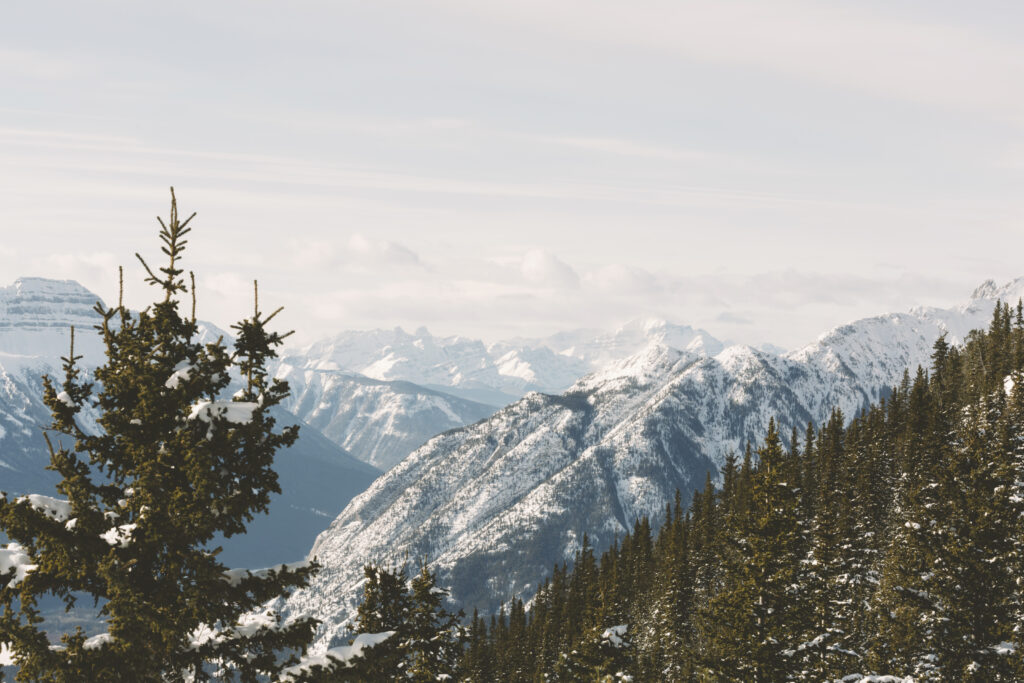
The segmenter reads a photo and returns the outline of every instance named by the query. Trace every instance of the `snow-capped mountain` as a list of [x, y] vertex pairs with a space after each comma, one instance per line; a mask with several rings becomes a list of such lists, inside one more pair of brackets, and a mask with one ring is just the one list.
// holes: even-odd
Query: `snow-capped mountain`
[[655, 320], [631, 322], [613, 333], [581, 329], [542, 339], [518, 339], [490, 344], [462, 337], [437, 338], [422, 328], [411, 334], [400, 329], [347, 332], [286, 354], [277, 367], [276, 376], [288, 380], [293, 392], [287, 408], [359, 458], [386, 471], [434, 435], [478, 421], [530, 391], [562, 392], [589, 371], [632, 354], [655, 342], [697, 354], [714, 355], [723, 345], [704, 331]]
[[[52, 494], [59, 477], [43, 467], [50, 461], [39, 429], [50, 422], [50, 414], [42, 400], [41, 375], [47, 373], [58, 379], [62, 376], [60, 357], [69, 354], [71, 325], [75, 327], [75, 354], [84, 356], [80, 364], [88, 370], [103, 361], [103, 344], [93, 327], [99, 319], [93, 308], [99, 297], [74, 282], [22, 277], [11, 286], [0, 288], [0, 489], [12, 494], [39, 493]], [[241, 566], [262, 566], [292, 560], [304, 554], [316, 536], [353, 496], [366, 489], [381, 471], [358, 460], [307, 425], [302, 427], [298, 442], [277, 456], [277, 467], [283, 492], [272, 504], [270, 515], [257, 517], [248, 534], [230, 539], [224, 543], [224, 561]], [[212, 341], [226, 333], [204, 322], [200, 338]], [[295, 417], [282, 410], [276, 416], [284, 423], [296, 423]]]
[[614, 362], [636, 354], [651, 344], [657, 344], [699, 355], [713, 356], [722, 350], [726, 345], [705, 331], [684, 325], [673, 324], [660, 319], [633, 320], [612, 332], [580, 330], [559, 333], [539, 340], [522, 340], [524, 345], [533, 346], [540, 345], [552, 349], [560, 356], [581, 359], [591, 372]]
[[296, 370], [358, 375], [383, 381], [400, 380], [496, 407], [504, 406], [532, 391], [558, 393], [567, 389], [584, 374], [636, 353], [653, 342], [701, 354], [713, 355], [723, 348], [723, 344], [704, 331], [659, 320], [633, 321], [613, 332], [581, 330], [560, 333], [546, 338], [519, 338], [490, 344], [464, 337], [434, 337], [424, 327], [410, 334], [401, 329], [345, 332], [289, 353], [282, 362], [297, 393], [304, 393], [303, 378]]
[[496, 407], [459, 398], [403, 381], [383, 381], [337, 371], [297, 368], [286, 359], [277, 369], [276, 376], [289, 382], [292, 392], [285, 407], [361, 460], [383, 470], [389, 469], [432, 437], [444, 431], [476, 422], [492, 414]]
[[317, 648], [323, 649], [342, 637], [358, 596], [364, 562], [394, 563], [426, 556], [453, 590], [452, 597], [466, 607], [494, 608], [499, 601], [518, 595], [528, 599], [551, 564], [570, 558], [586, 532], [600, 551], [644, 514], [656, 517], [678, 490], [687, 495], [710, 475], [716, 476], [726, 454], [762, 437], [770, 417], [777, 417], [783, 431], [825, 418], [834, 405], [850, 415], [898, 382], [906, 368], [927, 364], [934, 341], [941, 333], [956, 344], [972, 329], [987, 326], [995, 299], [1015, 301], [1024, 293], [1024, 278], [1001, 288], [986, 282], [965, 305], [951, 309], [922, 309], [865, 319], [831, 330], [806, 347], [784, 355], [737, 345], [710, 355], [654, 342], [637, 354], [583, 378], [561, 396], [530, 394], [479, 423], [435, 437], [357, 496], [318, 539], [311, 552], [325, 567], [310, 587], [291, 597], [286, 608], [315, 616], [324, 622]]
[[[495, 406], [504, 405], [532, 389], [558, 390], [566, 388], [587, 370], [582, 366], [566, 370], [575, 359], [557, 359], [549, 349], [538, 350], [534, 355], [525, 349], [502, 348], [493, 355], [483, 341], [461, 337], [437, 338], [422, 328], [411, 334], [397, 327], [393, 330], [348, 331], [288, 354], [283, 363], [299, 369], [356, 374], [383, 381], [401, 380]], [[550, 372], [540, 374], [533, 368], [538, 356]]]

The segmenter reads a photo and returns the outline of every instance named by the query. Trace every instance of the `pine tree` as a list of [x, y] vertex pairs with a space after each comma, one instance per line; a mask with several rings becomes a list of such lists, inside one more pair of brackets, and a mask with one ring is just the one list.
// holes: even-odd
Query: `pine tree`
[[799, 531], [796, 495], [786, 480], [785, 459], [775, 422], [771, 419], [763, 447], [758, 452], [760, 461], [752, 483], [749, 519], [731, 543], [733, 551], [723, 557], [727, 562], [723, 588], [710, 600], [701, 621], [707, 645], [702, 664], [708, 673], [729, 680], [747, 680], [760, 683], [785, 679], [793, 667], [792, 652], [796, 648], [805, 616], [802, 612], [804, 606], [794, 591], [799, 564]]
[[412, 608], [403, 644], [408, 654], [408, 678], [414, 681], [426, 682], [454, 678], [459, 656], [466, 638], [465, 629], [458, 624], [463, 614], [452, 614], [443, 607], [443, 602], [448, 594], [447, 590], [437, 586], [436, 576], [424, 563], [420, 571], [411, 581], [411, 592]]
[[390, 681], [406, 667], [406, 653], [402, 643], [407, 640], [412, 610], [412, 599], [407, 590], [406, 567], [386, 568], [370, 564], [364, 567], [365, 582], [363, 586], [363, 598], [357, 609], [355, 634], [376, 634], [390, 632], [396, 634], [365, 653], [355, 672], [364, 681]]
[[[276, 431], [270, 410], [287, 396], [287, 384], [268, 377], [266, 366], [285, 336], [266, 329], [272, 317], [258, 310], [238, 325], [234, 350], [197, 341], [194, 277], [187, 286], [180, 263], [192, 217], [181, 222], [172, 190], [171, 214], [159, 234], [168, 264], [155, 272], [140, 258], [160, 298], [137, 315], [120, 304], [112, 309], [96, 304], [107, 361], [95, 371], [96, 385], [82, 379], [73, 346], [64, 360], [65, 378], [60, 385], [44, 379], [44, 398], [53, 415], [49, 429], [50, 465], [62, 478], [57, 487], [64, 500], [38, 495], [0, 499], [0, 527], [13, 542], [0, 552], [0, 562], [18, 565], [1, 590], [0, 641], [11, 643], [19, 669], [18, 679], [63, 682], [126, 680], [142, 681], [219, 680], [254, 681], [295, 660], [280, 653], [305, 650], [316, 623], [308, 618], [285, 624], [275, 612], [259, 606], [306, 583], [316, 566], [286, 566], [261, 571], [231, 570], [218, 561], [214, 538], [244, 533], [247, 521], [267, 510], [271, 494], [280, 492], [272, 465], [275, 452], [297, 439], [296, 427]], [[62, 635], [60, 645], [51, 648], [38, 607], [41, 596], [54, 594], [70, 607], [83, 594], [98, 605], [108, 632], [87, 639], [80, 630]], [[87, 407], [98, 415], [99, 434], [84, 431], [81, 412]], [[242, 388], [232, 399], [222, 399], [233, 372], [242, 377]], [[191, 316], [178, 311], [184, 294], [192, 295]]]

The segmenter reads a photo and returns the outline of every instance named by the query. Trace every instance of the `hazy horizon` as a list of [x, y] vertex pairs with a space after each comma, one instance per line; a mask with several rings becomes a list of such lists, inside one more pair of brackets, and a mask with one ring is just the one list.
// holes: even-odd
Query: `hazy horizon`
[[43, 1], [12, 6], [0, 31], [0, 84], [6, 95], [0, 110], [0, 267], [9, 275], [75, 279], [108, 301], [116, 297], [117, 264], [127, 267], [127, 303], [139, 307], [148, 299], [132, 253], [157, 257], [156, 215], [166, 215], [171, 184], [184, 212], [198, 211], [187, 265], [198, 273], [200, 316], [224, 326], [248, 311], [255, 277], [267, 306], [285, 305], [280, 323], [307, 341], [346, 329], [402, 328], [484, 338], [537, 337], [573, 327], [610, 329], [630, 319], [654, 317], [705, 329], [720, 339], [793, 348], [848, 320], [922, 305], [957, 306], [984, 280], [1007, 281], [1022, 275], [1022, 154], [1024, 47], [1018, 42], [1024, 10], [987, 3], [773, 3], [585, 3], [484, 5], [457, 0], [182, 4], [169, 7], [110, 1], [92, 5]]

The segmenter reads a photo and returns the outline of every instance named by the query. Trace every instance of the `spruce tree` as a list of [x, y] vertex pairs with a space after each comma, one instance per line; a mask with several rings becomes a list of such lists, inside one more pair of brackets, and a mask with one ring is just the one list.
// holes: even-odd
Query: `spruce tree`
[[[45, 402], [53, 414], [47, 437], [51, 454], [49, 468], [60, 474], [59, 499], [40, 495], [0, 498], [0, 528], [13, 541], [0, 552], [0, 563], [12, 568], [1, 590], [0, 641], [10, 643], [22, 679], [63, 682], [102, 681], [258, 680], [295, 661], [281, 652], [302, 652], [313, 636], [315, 620], [300, 619], [286, 623], [262, 604], [306, 583], [316, 567], [303, 564], [256, 571], [228, 569], [219, 560], [214, 538], [242, 533], [254, 514], [265, 513], [279, 483], [272, 467], [275, 452], [297, 439], [296, 427], [277, 430], [270, 410], [287, 396], [287, 384], [268, 377], [267, 365], [285, 336], [266, 329], [276, 312], [266, 316], [256, 305], [252, 316], [239, 323], [233, 351], [219, 342], [203, 345], [197, 339], [194, 277], [186, 284], [181, 262], [191, 219], [179, 220], [173, 189], [170, 217], [158, 232], [168, 264], [153, 271], [139, 256], [158, 295], [155, 303], [136, 315], [123, 306], [96, 306], [106, 359], [91, 384], [80, 374], [73, 346], [64, 360], [64, 382], [44, 379]], [[54, 595], [70, 608], [80, 595], [96, 603], [108, 632], [87, 639], [79, 628], [52, 644], [39, 608], [41, 598]], [[242, 378], [242, 387], [233, 397], [223, 398], [233, 374]], [[97, 415], [98, 430], [85, 430], [83, 411]], [[191, 314], [179, 311], [184, 296], [191, 296]]]
[[355, 634], [374, 634], [392, 632], [396, 635], [375, 646], [365, 654], [357, 669], [362, 681], [389, 681], [406, 667], [405, 650], [402, 643], [408, 631], [412, 610], [412, 599], [408, 592], [405, 566], [390, 569], [370, 564], [364, 567], [363, 599], [358, 607], [355, 629]]
[[728, 545], [732, 551], [723, 557], [726, 573], [722, 590], [713, 596], [701, 617], [702, 637], [708, 641], [702, 664], [708, 674], [730, 680], [745, 680], [762, 683], [787, 679], [793, 666], [792, 653], [799, 644], [798, 638], [806, 618], [796, 582], [800, 560], [800, 534], [796, 495], [787, 480], [786, 461], [774, 419], [771, 419], [763, 447], [758, 452], [760, 461], [752, 483], [749, 518]]
[[[407, 677], [414, 681], [423, 682], [452, 679], [456, 672], [456, 667], [466, 639], [465, 629], [458, 624], [463, 614], [452, 614], [443, 607], [443, 602], [448, 594], [447, 590], [436, 585], [436, 576], [424, 563], [419, 573], [412, 579], [411, 588], [412, 610], [410, 614], [404, 643], [408, 656]], [[523, 606], [520, 601], [518, 608], [521, 615]]]

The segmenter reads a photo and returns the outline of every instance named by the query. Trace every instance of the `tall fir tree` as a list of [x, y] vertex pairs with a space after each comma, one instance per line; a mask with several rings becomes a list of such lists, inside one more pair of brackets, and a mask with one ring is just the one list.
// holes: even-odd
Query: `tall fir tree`
[[[107, 361], [95, 371], [96, 385], [83, 379], [73, 345], [64, 361], [64, 382], [44, 379], [44, 399], [53, 414], [47, 437], [51, 454], [49, 468], [60, 474], [59, 499], [46, 496], [0, 497], [0, 527], [12, 541], [0, 554], [0, 561], [17, 565], [0, 591], [0, 641], [10, 643], [21, 679], [61, 682], [101, 681], [260, 680], [295, 660], [281, 653], [306, 649], [316, 622], [304, 618], [284, 624], [278, 614], [260, 606], [306, 583], [316, 567], [303, 564], [260, 571], [232, 570], [219, 561], [213, 539], [243, 533], [252, 516], [267, 511], [271, 494], [280, 492], [272, 465], [275, 452], [297, 439], [296, 427], [276, 431], [271, 409], [287, 397], [287, 384], [270, 378], [266, 366], [285, 336], [266, 329], [276, 312], [266, 316], [256, 305], [252, 316], [239, 323], [233, 351], [219, 342], [202, 345], [197, 338], [194, 277], [187, 285], [181, 263], [191, 219], [179, 220], [173, 189], [170, 216], [158, 232], [167, 264], [154, 271], [139, 257], [159, 295], [155, 303], [136, 315], [123, 306], [96, 306]], [[49, 594], [72, 606], [78, 597], [95, 601], [108, 631], [87, 639], [80, 629], [64, 635], [52, 648], [38, 602]], [[234, 372], [242, 378], [242, 389], [232, 398], [222, 398]], [[84, 429], [83, 410], [97, 415], [98, 431]], [[191, 315], [179, 311], [185, 295], [193, 297]]]
[[410, 588], [412, 607], [403, 644], [408, 654], [407, 676], [410, 680], [425, 683], [440, 680], [449, 680], [454, 678], [460, 654], [466, 639], [465, 629], [460, 625], [461, 613], [454, 614], [447, 611], [443, 604], [448, 594], [447, 590], [437, 585], [436, 576], [424, 563], [419, 572], [412, 580]]

